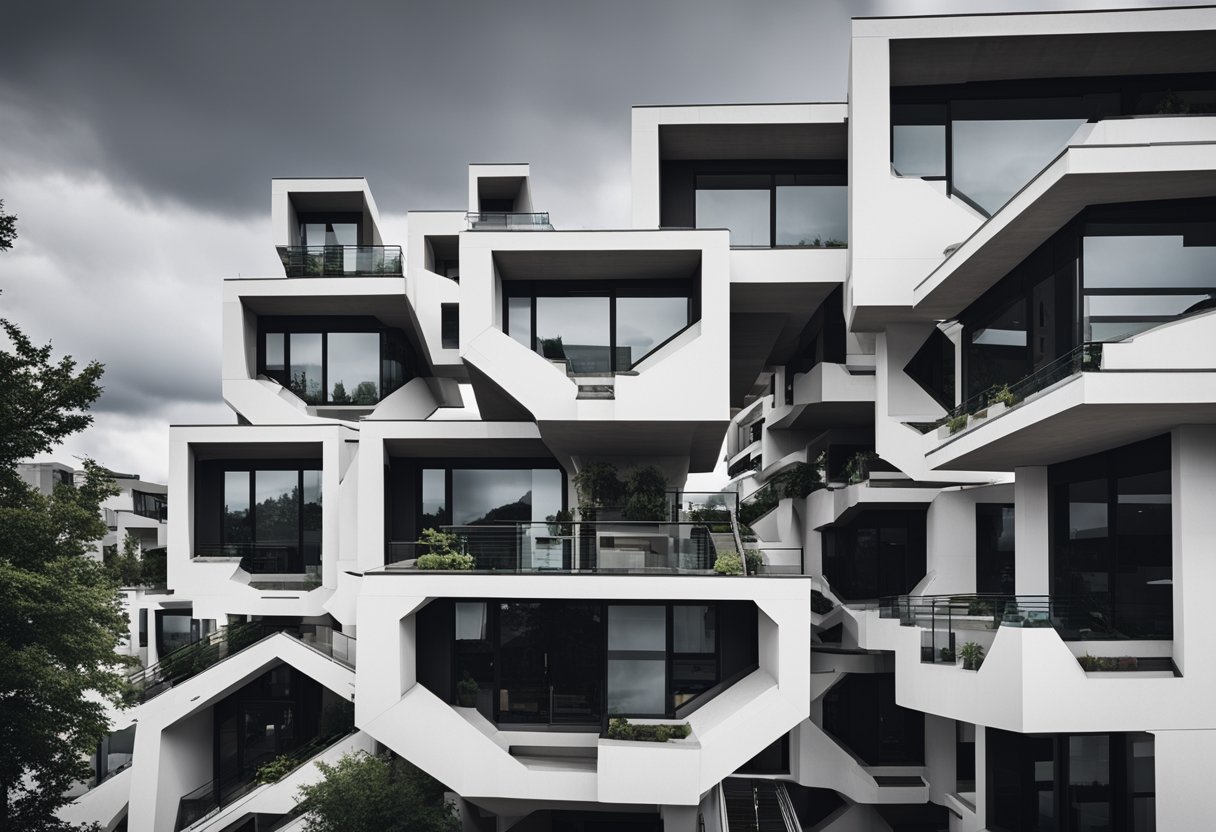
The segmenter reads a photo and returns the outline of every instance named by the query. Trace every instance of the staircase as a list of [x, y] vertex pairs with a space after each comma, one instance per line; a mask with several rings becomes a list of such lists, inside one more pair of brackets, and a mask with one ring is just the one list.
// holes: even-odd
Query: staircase
[[731, 777], [723, 781], [722, 787], [726, 812], [726, 822], [723, 832], [801, 832], [792, 810], [784, 783], [772, 780]]

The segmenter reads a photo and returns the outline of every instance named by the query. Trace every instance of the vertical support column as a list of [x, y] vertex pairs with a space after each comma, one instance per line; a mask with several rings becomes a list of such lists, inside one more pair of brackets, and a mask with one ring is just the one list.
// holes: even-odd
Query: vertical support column
[[665, 805], [660, 807], [660, 812], [663, 822], [664, 832], [697, 832], [697, 822], [698, 806], [677, 806]]
[[988, 782], [986, 761], [987, 757], [986, 740], [986, 730], [985, 726], [977, 725], [975, 731], [975, 770], [976, 784], [975, 801], [976, 815], [981, 829], [986, 828], [987, 820], [987, 786]]
[[1216, 450], [1216, 425], [1183, 425], [1173, 431], [1171, 454], [1173, 613], [1174, 629], [1173, 657], [1178, 668], [1185, 676], [1188, 656], [1192, 656], [1191, 673], [1207, 671], [1214, 642], [1210, 634], [1210, 589], [1216, 585], [1216, 560], [1213, 556], [1213, 545], [1216, 541]]
[[1050, 591], [1049, 501], [1047, 467], [1015, 467], [1015, 593], [1019, 595], [1048, 595]]

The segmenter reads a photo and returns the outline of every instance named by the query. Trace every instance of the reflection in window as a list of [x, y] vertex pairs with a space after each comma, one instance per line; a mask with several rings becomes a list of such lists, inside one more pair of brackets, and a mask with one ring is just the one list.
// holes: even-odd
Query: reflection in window
[[456, 469], [452, 471], [453, 525], [471, 525], [492, 524], [500, 521], [527, 522], [532, 520], [532, 495], [530, 470], [513, 469], [486, 470], [476, 469]]
[[226, 543], [240, 544], [251, 542], [253, 534], [249, 500], [251, 471], [229, 471], [224, 473], [223, 481], [224, 495], [222, 535]]
[[848, 207], [847, 185], [827, 186], [813, 182], [817, 177], [786, 175], [776, 177], [776, 246], [844, 247], [847, 243], [848, 235], [847, 225]]
[[658, 346], [685, 328], [688, 322], [688, 299], [683, 297], [649, 298], [619, 297], [616, 302], [617, 326], [617, 349], [626, 351], [624, 360], [628, 366], [632, 366]]
[[704, 175], [696, 177], [696, 228], [729, 228], [731, 245], [738, 247], [766, 247], [770, 245], [771, 225], [770, 183], [768, 175]]
[[323, 400], [322, 363], [322, 335], [318, 333], [291, 333], [290, 338], [291, 361], [289, 386], [291, 390], [308, 404], [320, 404]]
[[900, 125], [893, 125], [892, 136], [892, 164], [897, 175], [912, 177], [942, 177], [946, 174], [945, 164], [946, 156], [945, 145], [946, 129], [944, 124], [918, 124]]
[[963, 121], [952, 121], [952, 159], [951, 188], [990, 215], [996, 211], [1051, 161], [1066, 145], [1069, 139], [1087, 119], [1081, 118], [1049, 119]]
[[[310, 405], [339, 405], [371, 407], [401, 386], [412, 377], [413, 364], [411, 351], [399, 330], [381, 327], [371, 319], [347, 320], [351, 329], [324, 331], [326, 322], [320, 319], [282, 319], [268, 318], [259, 323], [263, 327], [258, 354], [258, 372], [277, 380]], [[341, 326], [347, 321], [331, 321], [330, 325]]]
[[520, 281], [503, 284], [507, 294], [504, 318], [507, 334], [551, 361], [563, 362], [567, 373], [609, 374], [628, 370], [674, 336], [688, 327], [695, 318], [695, 283], [683, 281], [623, 281], [615, 283], [544, 285]]
[[421, 473], [421, 512], [419, 530], [434, 529], [449, 522], [445, 512], [446, 499], [446, 472], [442, 469], [423, 469]]
[[1118, 234], [1119, 226], [1089, 225], [1083, 241], [1083, 286], [1086, 341], [1110, 341], [1125, 338], [1187, 314], [1216, 307], [1216, 237], [1208, 224], [1194, 223], [1193, 234], [1175, 234], [1107, 236], [1102, 231]]
[[571, 373], [612, 373], [611, 344], [610, 299], [606, 297], [537, 297], [536, 302], [536, 334], [539, 352], [547, 358], [567, 361]]
[[666, 606], [621, 605], [608, 607], [608, 657], [607, 682], [609, 714], [663, 715], [667, 710], [665, 701], [666, 681]]
[[[313, 469], [260, 467], [256, 469], [223, 470], [229, 463], [199, 462], [198, 477], [200, 506], [220, 501], [218, 518], [205, 509], [198, 514], [197, 541], [203, 553], [242, 558], [242, 567], [254, 573], [301, 573], [318, 571], [320, 562], [322, 517], [321, 470]], [[212, 488], [222, 490], [222, 495], [213, 493]]]
[[374, 405], [380, 398], [379, 382], [380, 374], [380, 334], [375, 332], [358, 333], [329, 333], [327, 346], [328, 352], [327, 372], [330, 404]]

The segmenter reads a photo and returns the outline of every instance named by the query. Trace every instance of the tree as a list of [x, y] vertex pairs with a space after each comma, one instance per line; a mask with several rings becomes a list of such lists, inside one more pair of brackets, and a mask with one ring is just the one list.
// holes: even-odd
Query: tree
[[117, 492], [108, 473], [87, 459], [82, 482], [75, 486], [60, 484], [46, 497], [20, 480], [16, 466], [20, 460], [51, 449], [57, 442], [91, 424], [88, 408], [100, 394], [101, 365], [94, 362], [79, 370], [69, 356], [52, 363], [50, 347], [36, 347], [14, 324], [0, 320], [10, 345], [0, 345], [0, 541], [0, 719], [0, 831], [68, 829], [54, 817], [55, 810], [66, 802], [62, 794], [73, 782], [89, 775], [88, 757], [109, 730], [104, 703], [119, 704], [127, 687], [123, 660], [115, 651], [128, 626], [113, 577], [89, 554], [106, 531], [100, 503]]
[[17, 238], [16, 227], [17, 216], [5, 214], [3, 210], [3, 200], [0, 200], [0, 251], [11, 249], [13, 241]]
[[444, 786], [403, 759], [383, 755], [374, 756], [360, 752], [345, 755], [334, 765], [317, 763], [324, 777], [314, 784], [300, 787], [301, 806], [308, 814], [305, 824], [306, 832], [458, 832], [461, 825], [456, 813], [444, 802]]

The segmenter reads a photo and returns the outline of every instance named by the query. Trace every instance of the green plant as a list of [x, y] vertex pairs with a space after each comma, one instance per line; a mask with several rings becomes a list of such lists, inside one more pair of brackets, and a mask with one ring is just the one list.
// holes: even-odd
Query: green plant
[[689, 723], [673, 724], [643, 725], [629, 723], [627, 719], [618, 717], [610, 719], [606, 738], [616, 740], [646, 742], [666, 742], [670, 739], [685, 739], [692, 733]]
[[968, 425], [968, 418], [967, 414], [961, 414], [950, 418], [945, 422], [950, 435], [960, 432]]
[[869, 478], [871, 462], [879, 457], [876, 453], [868, 451], [858, 451], [847, 461], [844, 472], [847, 484], [857, 484]]
[[631, 469], [625, 474], [624, 491], [626, 496], [624, 508], [624, 519], [636, 521], [670, 521], [671, 508], [666, 493], [667, 484], [666, 478], [656, 466], [648, 465]]
[[955, 652], [954, 650], [948, 647], [942, 647], [939, 652], [940, 660], [944, 663], [954, 663], [956, 659]]
[[975, 642], [965, 642], [958, 651], [958, 655], [962, 658], [964, 670], [979, 670], [983, 662], [985, 652], [983, 647], [979, 644]]
[[1077, 658], [1079, 665], [1087, 672], [1134, 671], [1138, 669], [1138, 658], [1129, 656], [1116, 657], [1092, 656], [1087, 654]]
[[713, 569], [716, 574], [725, 575], [743, 575], [744, 570], [742, 558], [735, 552], [723, 552], [718, 555], [715, 561]]
[[746, 548], [744, 554], [748, 574], [758, 574], [762, 569], [764, 564], [762, 552], [760, 550], [752, 548]]
[[321, 737], [335, 737], [344, 735], [354, 728], [354, 702], [343, 700], [331, 704], [324, 707], [321, 714], [319, 728]]
[[788, 468], [775, 478], [778, 481], [782, 497], [798, 499], [805, 499], [812, 491], [824, 487], [817, 466], [806, 463], [795, 463]]
[[463, 707], [471, 707], [475, 706], [480, 687], [476, 680], [472, 678], [467, 669], [463, 674], [463, 678], [457, 682], [456, 687], [459, 704]]
[[363, 751], [343, 756], [336, 764], [317, 763], [322, 778], [314, 783], [300, 787], [299, 794], [305, 832], [457, 832], [462, 828], [459, 817], [445, 798], [446, 787], [404, 760], [387, 755], [371, 756]]
[[416, 561], [416, 568], [427, 570], [450, 570], [461, 571], [472, 570], [475, 565], [473, 556], [460, 551], [458, 547], [460, 540], [459, 536], [435, 529], [425, 529], [420, 535], [419, 544], [427, 549], [426, 553], [419, 556]]
[[997, 404], [1003, 404], [1007, 407], [1011, 407], [1019, 401], [1016, 395], [1012, 392], [1007, 384], [993, 390], [989, 397], [990, 403]]
[[553, 338], [539, 338], [538, 341], [541, 347], [541, 352], [544, 358], [555, 360], [565, 360], [566, 356], [564, 352], [564, 347], [561, 335]]
[[585, 519], [594, 514], [596, 508], [618, 505], [624, 492], [624, 487], [620, 480], [616, 466], [610, 463], [594, 462], [588, 464], [578, 471], [572, 479], [578, 496], [579, 508]]
[[288, 755], [280, 755], [258, 767], [255, 777], [257, 783], [262, 784], [276, 783], [300, 765], [299, 761]]
[[967, 614], [971, 616], [989, 616], [994, 614], [995, 609], [992, 601], [983, 599], [971, 598], [968, 602]]

